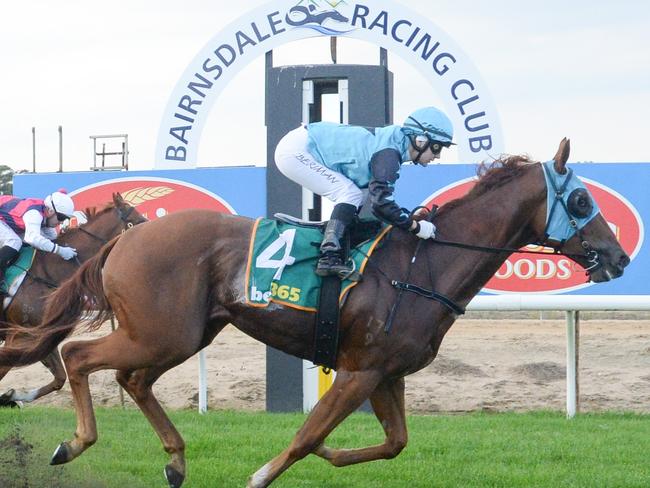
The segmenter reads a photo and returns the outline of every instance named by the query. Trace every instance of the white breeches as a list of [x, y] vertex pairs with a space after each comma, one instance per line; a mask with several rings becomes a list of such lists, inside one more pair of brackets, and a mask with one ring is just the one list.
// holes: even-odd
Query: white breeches
[[277, 145], [275, 152], [275, 162], [278, 169], [288, 178], [315, 193], [327, 198], [336, 204], [341, 203], [348, 203], [360, 207], [363, 200], [363, 192], [352, 181], [343, 175], [320, 164], [315, 157], [308, 152], [308, 130], [301, 126], [286, 134]]
[[0, 220], [0, 247], [5, 246], [9, 246], [18, 251], [20, 251], [22, 244], [22, 240], [15, 232], [15, 231], [4, 222]]

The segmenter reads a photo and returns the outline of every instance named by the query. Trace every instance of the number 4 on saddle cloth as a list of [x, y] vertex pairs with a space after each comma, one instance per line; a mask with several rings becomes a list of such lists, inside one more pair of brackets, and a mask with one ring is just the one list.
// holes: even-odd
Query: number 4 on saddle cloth
[[[311, 223], [303, 222], [288, 216], [276, 215], [283, 220], [258, 219], [255, 224], [251, 238], [247, 265], [245, 291], [246, 301], [250, 306], [265, 307], [274, 302], [305, 311], [316, 312], [318, 307], [319, 293], [323, 279], [314, 273], [319, 256], [319, 247], [323, 237], [324, 223]], [[354, 263], [356, 280], [344, 278], [339, 299], [341, 303], [346, 294], [358, 281], [365, 268], [369, 257], [390, 227], [384, 226], [379, 222], [362, 220], [353, 226], [351, 233], [351, 251], [348, 256]]]
[[258, 307], [266, 307], [271, 301], [304, 311], [317, 312], [315, 320], [312, 363], [335, 370], [339, 335], [338, 331], [340, 307], [348, 291], [358, 283], [370, 256], [390, 228], [377, 221], [357, 221], [344, 239], [348, 257], [354, 262], [354, 272], [341, 280], [336, 276], [319, 277], [315, 272], [320, 253], [319, 249], [326, 223], [307, 223], [282, 214], [275, 214], [279, 220], [257, 219], [251, 237], [246, 275], [245, 292], [247, 304]]
[[0, 293], [4, 301], [2, 309], [6, 308], [22, 283], [33, 262], [36, 252], [34, 248], [28, 245], [23, 245], [17, 258], [12, 265], [7, 268], [4, 279], [0, 284]]

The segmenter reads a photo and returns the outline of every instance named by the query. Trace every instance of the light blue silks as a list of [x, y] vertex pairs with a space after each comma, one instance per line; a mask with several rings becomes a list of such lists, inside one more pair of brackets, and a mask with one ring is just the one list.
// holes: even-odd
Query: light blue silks
[[403, 162], [411, 159], [408, 152], [409, 140], [400, 126], [394, 125], [370, 129], [363, 127], [324, 122], [311, 123], [307, 126], [309, 135], [308, 150], [319, 162], [328, 168], [342, 174], [352, 181], [360, 188], [367, 188], [372, 177], [369, 163], [373, 155], [379, 151], [389, 148], [398, 151]]
[[[555, 169], [553, 160], [542, 163], [547, 186], [547, 217], [546, 228], [547, 238], [560, 242], [564, 242], [571, 238], [577, 231], [585, 227], [601, 211], [593, 197], [584, 184], [569, 168], [565, 174], [559, 174]], [[593, 206], [592, 211], [585, 218], [579, 218], [569, 213], [567, 200], [572, 192], [578, 188], [586, 190], [591, 199]], [[574, 227], [571, 222], [576, 223]]]

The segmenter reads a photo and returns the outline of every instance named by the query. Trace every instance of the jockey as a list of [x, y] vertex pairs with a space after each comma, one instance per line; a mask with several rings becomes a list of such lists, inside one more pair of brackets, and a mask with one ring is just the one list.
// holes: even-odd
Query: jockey
[[[22, 199], [8, 195], [0, 197], [0, 283], [4, 278], [4, 274], [7, 268], [18, 255], [23, 241], [33, 247], [42, 251], [55, 253], [66, 260], [74, 258], [77, 254], [76, 249], [58, 245], [52, 241], [58, 236], [55, 228], [59, 223], [73, 216], [74, 210], [74, 203], [63, 189], [52, 193], [43, 200], [31, 198]], [[23, 235], [22, 240], [19, 234]]]
[[439, 157], [443, 147], [448, 147], [452, 144], [453, 130], [451, 122], [443, 112], [433, 107], [425, 107], [415, 111], [407, 118], [402, 126], [394, 125], [378, 128], [369, 128], [325, 122], [320, 122], [303, 125], [287, 133], [279, 142], [275, 152], [275, 161], [278, 168], [285, 176], [315, 193], [324, 196], [335, 203], [320, 249], [322, 253], [315, 272], [321, 276], [343, 274], [352, 270], [343, 262], [341, 240], [347, 228], [356, 216], [363, 199], [362, 188], [368, 188], [373, 214], [382, 221], [412, 232], [421, 239], [434, 238], [435, 227], [430, 221], [413, 221], [408, 211], [397, 204], [393, 197], [394, 185], [399, 176], [400, 165], [407, 160], [425, 166]]

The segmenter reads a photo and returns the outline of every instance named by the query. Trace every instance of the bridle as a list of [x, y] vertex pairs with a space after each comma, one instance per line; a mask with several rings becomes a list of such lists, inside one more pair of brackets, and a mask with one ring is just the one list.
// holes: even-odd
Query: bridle
[[[584, 270], [589, 274], [601, 266], [598, 253], [585, 238], [581, 227], [566, 202], [565, 195], [574, 176], [572, 169], [568, 169], [563, 182], [558, 186], [550, 173], [550, 169], [546, 166], [553, 161], [542, 165], [548, 190], [549, 181], [553, 191], [554, 199], [548, 214], [543, 238], [537, 240], [536, 244], [544, 246], [548, 243], [551, 224], [555, 211], [559, 206], [563, 209], [573, 232], [580, 240], [584, 254], [567, 253], [562, 251], [564, 245], [568, 239], [562, 240], [559, 247], [551, 246], [555, 255], [563, 255], [573, 259], [585, 257], [591, 265]], [[426, 289], [408, 282], [412, 269], [416, 262], [423, 240], [419, 239], [409, 264], [405, 281], [399, 281], [391, 278], [382, 270], [375, 266], [380, 273], [390, 280], [392, 286], [399, 290], [396, 300], [391, 309], [384, 327], [384, 332], [389, 333], [404, 291], [412, 292], [440, 303], [456, 315], [462, 315], [466, 310], [448, 297], [433, 290]], [[447, 241], [435, 238], [427, 241], [435, 245], [440, 245], [498, 254], [505, 253], [536, 254], [548, 256], [549, 252], [525, 250], [514, 248], [473, 245], [459, 242]], [[428, 257], [425, 261], [432, 286], [434, 279]], [[435, 214], [435, 209], [427, 215], [427, 220], [432, 221]], [[419, 210], [427, 207], [416, 207], [411, 213], [411, 218]]]
[[[128, 221], [129, 216], [133, 212], [134, 208], [133, 206], [129, 206], [126, 210], [120, 207], [114, 207], [120, 219], [124, 225], [121, 233], [124, 233], [135, 225], [133, 222]], [[93, 233], [89, 231], [82, 226], [79, 226], [77, 229], [89, 236], [105, 244], [109, 241], [108, 240]], [[80, 264], [78, 260], [76, 261]]]
[[[565, 195], [574, 175], [573, 171], [569, 168], [560, 186], [557, 184], [546, 164], [541, 163], [547, 184], [551, 184], [552, 193], [554, 200], [548, 213], [543, 237], [536, 240], [533, 244], [540, 246], [553, 248], [553, 255], [562, 255], [574, 259], [586, 258], [590, 265], [584, 270], [589, 274], [601, 266], [598, 253], [584, 236], [583, 230], [584, 226], [581, 227], [566, 202]], [[429, 242], [440, 245], [492, 253], [508, 253], [550, 255], [545, 251], [537, 251], [515, 248], [473, 245], [459, 242], [449, 241], [434, 238]], [[563, 209], [569, 225], [573, 232], [570, 237], [559, 241], [560, 245], [556, 246], [548, 242], [552, 239], [549, 232], [557, 208]], [[565, 244], [574, 234], [578, 235], [584, 254], [563, 252]], [[433, 219], [435, 211], [428, 215], [428, 221]], [[411, 214], [412, 215], [420, 209], [427, 207], [416, 207]]]
[[[568, 220], [568, 224], [579, 239], [584, 252], [584, 256], [591, 265], [584, 269], [589, 275], [591, 271], [598, 269], [602, 264], [599, 259], [599, 254], [584, 236], [583, 230], [584, 226], [580, 228], [576, 217], [567, 204], [565, 197], [569, 184], [574, 176], [573, 170], [569, 168], [563, 181], [560, 187], [549, 172], [551, 171], [546, 164], [541, 164], [546, 175], [547, 185], [550, 181], [553, 191], [554, 199], [547, 217], [547, 221], [544, 233], [544, 239], [538, 244], [546, 245], [550, 237], [549, 231], [553, 218], [555, 210], [559, 207], [563, 209]], [[558, 249], [557, 247], [558, 254], [563, 254], [571, 257], [576, 255], [563, 253], [562, 250], [567, 240], [562, 240]]]

